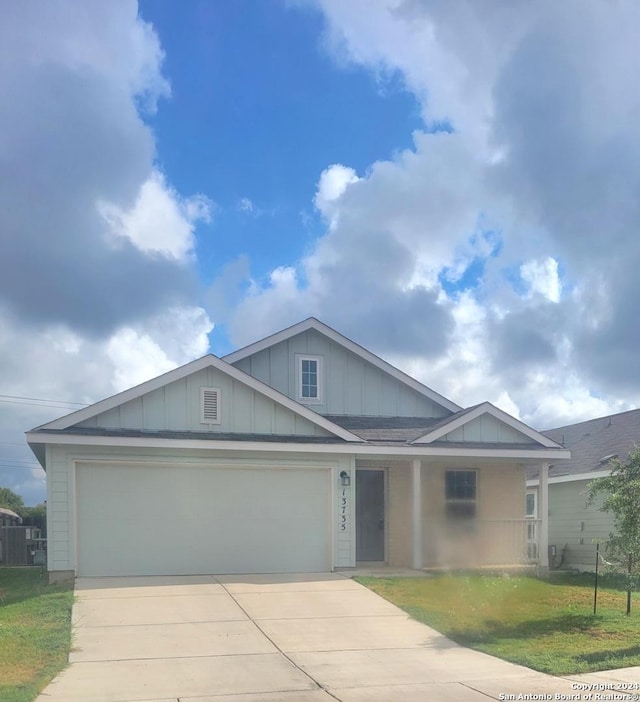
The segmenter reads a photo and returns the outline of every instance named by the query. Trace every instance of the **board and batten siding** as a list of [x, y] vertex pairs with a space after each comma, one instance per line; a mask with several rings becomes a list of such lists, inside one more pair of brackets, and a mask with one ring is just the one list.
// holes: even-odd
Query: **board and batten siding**
[[73, 524], [73, 482], [72, 465], [68, 460], [67, 452], [60, 447], [47, 446], [46, 453], [47, 472], [48, 476], [47, 483], [47, 554], [49, 571], [69, 571], [74, 569], [75, 558], [73, 550], [75, 546]]
[[563, 566], [588, 571], [595, 570], [596, 541], [605, 542], [614, 528], [612, 515], [599, 511], [597, 503], [587, 508], [588, 487], [591, 480], [579, 480], [561, 483], [553, 483], [549, 485], [549, 545], [556, 545], [557, 553], [556, 562], [559, 563], [562, 551], [566, 545]]
[[309, 408], [321, 414], [377, 416], [433, 417], [447, 416], [451, 412], [315, 330], [311, 329], [238, 361], [233, 365], [291, 398], [297, 400], [296, 355], [321, 356], [323, 365], [322, 376], [322, 404], [309, 404]]
[[532, 439], [489, 414], [484, 414], [443, 436], [439, 441], [458, 442], [479, 442], [529, 444], [533, 443]]
[[[184, 431], [311, 436], [332, 436], [329, 432], [258, 392], [214, 368], [206, 368], [82, 422], [76, 426], [109, 429], [130, 429], [154, 431]], [[201, 398], [200, 391], [202, 387], [218, 388], [220, 392], [219, 402], [220, 424], [201, 424]]]
[[[101, 462], [108, 471], [111, 464], [160, 465], [170, 466], [178, 472], [181, 466], [199, 466], [214, 469], [218, 466], [231, 466], [260, 468], [287, 467], [316, 469], [321, 468], [329, 470], [331, 475], [331, 524], [333, 560], [334, 567], [353, 567], [355, 563], [355, 540], [353, 494], [355, 482], [355, 461], [353, 456], [327, 455], [320, 458], [301, 453], [262, 453], [258, 451], [241, 455], [234, 451], [221, 449], [214, 452], [190, 449], [104, 447], [48, 445], [47, 450], [48, 491], [47, 495], [48, 519], [48, 571], [73, 574], [77, 567], [76, 559], [75, 462]], [[344, 469], [351, 477], [351, 487], [341, 488], [339, 476]], [[165, 518], [172, 519], [172, 505], [167, 503]], [[344, 496], [346, 503], [341, 503]]]

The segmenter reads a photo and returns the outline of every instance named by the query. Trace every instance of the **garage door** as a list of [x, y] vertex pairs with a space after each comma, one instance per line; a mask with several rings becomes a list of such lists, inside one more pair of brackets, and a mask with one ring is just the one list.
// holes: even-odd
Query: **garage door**
[[76, 478], [78, 575], [148, 575], [301, 572], [321, 572], [331, 569], [330, 526], [330, 477], [328, 469], [283, 469], [275, 468], [114, 465], [78, 464]]

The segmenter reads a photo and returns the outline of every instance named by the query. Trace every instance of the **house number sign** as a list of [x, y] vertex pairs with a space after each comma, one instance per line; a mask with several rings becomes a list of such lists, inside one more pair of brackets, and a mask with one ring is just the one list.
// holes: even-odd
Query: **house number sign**
[[347, 516], [348, 500], [347, 489], [343, 487], [341, 491], [340, 502], [340, 531], [346, 531], [347, 525]]

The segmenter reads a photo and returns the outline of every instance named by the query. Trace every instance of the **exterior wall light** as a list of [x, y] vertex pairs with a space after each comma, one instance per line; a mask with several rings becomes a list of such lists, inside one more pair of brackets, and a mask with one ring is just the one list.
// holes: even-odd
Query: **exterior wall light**
[[343, 470], [340, 474], [340, 483], [342, 487], [349, 487], [351, 482], [350, 476], [347, 472]]

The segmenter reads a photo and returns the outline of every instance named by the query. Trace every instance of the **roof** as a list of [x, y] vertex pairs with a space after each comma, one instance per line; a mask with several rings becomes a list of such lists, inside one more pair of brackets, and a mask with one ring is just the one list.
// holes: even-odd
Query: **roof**
[[327, 419], [357, 435], [368, 442], [385, 441], [395, 441], [401, 443], [407, 443], [423, 435], [428, 428], [440, 423], [440, 418], [408, 417], [351, 416], [329, 415], [324, 415]]
[[458, 412], [461, 408], [457, 404], [433, 390], [387, 362], [355, 342], [354, 342], [314, 317], [305, 320], [233, 352], [223, 357], [224, 361], [233, 364], [247, 357], [280, 343], [308, 330], [312, 329], [329, 338], [334, 342], [358, 356], [439, 405], [452, 412]]
[[73, 426], [66, 429], [37, 429], [27, 433], [27, 440], [39, 459], [43, 461], [42, 450], [46, 445], [111, 446], [134, 448], [158, 448], [211, 450], [226, 449], [246, 452], [263, 451], [308, 453], [318, 457], [329, 454], [352, 455], [377, 458], [390, 457], [394, 460], [415, 458], [440, 457], [490, 460], [505, 459], [528, 462], [566, 457], [567, 451], [555, 448], [550, 449], [538, 444], [471, 442], [467, 443], [437, 442], [429, 444], [416, 444], [409, 441], [378, 438], [374, 440], [345, 441], [337, 437], [304, 436], [260, 434], [240, 434], [181, 431], [151, 431], [112, 429]]
[[[70, 443], [87, 445], [93, 440], [97, 445], [162, 446], [215, 449], [217, 443], [233, 448], [242, 445], [273, 450], [279, 446], [288, 451], [300, 446], [300, 451], [323, 452], [339, 446], [342, 453], [362, 452], [372, 454], [379, 447], [386, 456], [395, 451], [405, 456], [449, 455], [509, 457], [526, 460], [538, 458], [565, 458], [569, 454], [561, 446], [489, 403], [483, 403], [464, 410], [315, 319], [310, 318], [302, 322], [227, 356], [222, 359], [210, 354], [125, 391], [36, 428], [27, 434], [27, 441], [43, 466], [45, 462], [44, 445]], [[314, 329], [429, 398], [449, 413], [443, 418], [322, 415], [297, 402], [236, 367], [232, 363], [309, 329]], [[78, 426], [87, 420], [209, 367], [214, 368], [306, 419], [327, 432], [329, 436], [305, 436], [295, 435], [162, 430], [114, 429]], [[470, 441], [447, 441], [442, 439], [448, 434], [484, 415], [489, 415], [520, 433], [518, 437], [505, 435], [503, 442], [488, 436], [469, 436]]]
[[220, 441], [251, 441], [283, 443], [318, 444], [345, 444], [345, 440], [336, 436], [315, 436], [244, 433], [206, 432], [159, 430], [113, 429], [74, 426], [66, 429], [35, 429], [30, 433], [41, 435], [46, 442], [46, 436], [76, 436], [138, 438], [153, 438], [183, 440], [202, 440], [211, 442]]
[[306, 419], [325, 430], [347, 441], [360, 441], [359, 437], [330, 422], [320, 415], [255, 378], [213, 355], [209, 354], [150, 380], [84, 408], [42, 425], [31, 432], [32, 434], [41, 429], [66, 429], [115, 407], [130, 401], [208, 367], [213, 367]]
[[1, 514], [18, 519], [22, 524], [22, 518], [17, 513], [10, 509], [6, 508], [0, 507], [0, 514]]
[[[550, 466], [549, 478], [596, 473], [607, 469], [609, 460], [614, 457], [624, 460], [640, 441], [640, 409], [636, 409], [543, 431], [544, 435], [571, 450], [571, 459], [563, 461], [559, 464]], [[537, 471], [533, 470], [528, 473], [528, 479], [537, 479]]]

